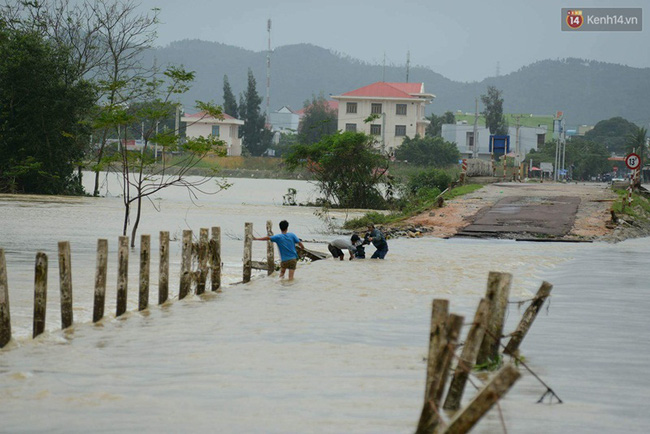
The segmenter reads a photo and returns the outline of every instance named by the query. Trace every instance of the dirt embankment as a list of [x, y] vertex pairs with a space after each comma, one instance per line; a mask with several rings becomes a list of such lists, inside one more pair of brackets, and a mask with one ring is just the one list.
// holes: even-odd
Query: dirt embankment
[[[619, 198], [609, 185], [602, 183], [548, 183], [538, 184], [516, 183], [499, 183], [488, 185], [470, 194], [446, 202], [442, 208], [434, 209], [408, 219], [404, 224], [425, 228], [427, 235], [439, 237], [452, 237], [481, 217], [487, 210], [491, 210], [502, 198], [515, 198], [505, 202], [516, 200], [531, 202], [549, 200], [560, 197], [579, 198], [578, 204], [572, 224], [569, 230], [561, 236], [549, 237], [557, 239], [580, 241], [602, 240], [609, 241], [619, 241], [626, 238], [650, 235], [650, 227], [647, 221], [633, 221], [626, 216], [619, 216], [618, 222], [612, 222], [611, 206]], [[512, 221], [517, 218], [516, 212], [506, 209], [497, 217], [500, 223], [507, 224], [509, 217]], [[501, 233], [501, 237], [512, 238], [519, 238], [516, 232]], [[523, 235], [530, 237], [531, 233]]]

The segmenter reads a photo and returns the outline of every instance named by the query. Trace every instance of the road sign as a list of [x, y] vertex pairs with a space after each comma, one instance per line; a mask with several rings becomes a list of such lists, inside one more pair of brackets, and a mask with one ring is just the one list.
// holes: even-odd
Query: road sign
[[635, 153], [629, 153], [625, 158], [625, 162], [627, 167], [631, 170], [635, 170], [639, 168], [640, 166], [640, 161], [641, 163], [640, 156]]

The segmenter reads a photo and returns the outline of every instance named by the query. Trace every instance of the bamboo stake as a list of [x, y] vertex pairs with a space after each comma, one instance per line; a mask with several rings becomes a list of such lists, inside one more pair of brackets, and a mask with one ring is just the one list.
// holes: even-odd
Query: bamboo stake
[[550, 295], [553, 285], [545, 281], [544, 281], [538, 290], [534, 299], [528, 307], [521, 319], [518, 326], [504, 350], [504, 354], [513, 355], [517, 352], [520, 345], [542, 307], [547, 297]]
[[505, 395], [521, 375], [517, 368], [509, 364], [500, 369], [495, 376], [478, 394], [468, 405], [465, 409], [455, 415], [447, 426], [435, 431], [436, 433], [455, 434], [460, 434], [469, 432], [472, 428], [489, 409], [504, 395]]
[[98, 239], [97, 246], [97, 264], [95, 278], [94, 306], [93, 311], [93, 322], [97, 322], [101, 320], [104, 315], [106, 290], [107, 274], [108, 246], [108, 241], [105, 239]]
[[478, 306], [471, 329], [468, 333], [462, 352], [451, 381], [449, 389], [443, 408], [446, 410], [459, 410], [465, 386], [468, 378], [473, 368], [477, 354], [485, 333], [486, 320], [488, 305], [486, 299], [481, 299]]
[[[267, 275], [272, 275], [275, 270], [274, 253], [274, 249], [273, 242], [269, 241], [267, 243]], [[272, 227], [272, 223], [269, 219], [266, 223], [267, 236], [273, 236]]]
[[425, 434], [432, 433], [435, 428], [440, 422], [440, 403], [445, 387], [448, 375], [447, 374], [453, 358], [462, 326], [464, 318], [454, 314], [450, 314], [445, 325], [445, 335], [440, 354], [436, 359], [436, 364], [434, 371], [431, 385], [429, 389], [429, 393], [424, 403], [416, 434]]
[[47, 255], [43, 252], [38, 252], [36, 255], [35, 271], [34, 288], [34, 306], [33, 329], [33, 339], [45, 331], [46, 310], [47, 292], [48, 260]]
[[251, 278], [252, 268], [252, 244], [253, 224], [248, 222], [245, 225], [244, 252], [243, 259], [243, 283], [250, 282]]
[[128, 271], [129, 251], [128, 246], [129, 242], [129, 238], [125, 236], [120, 236], [118, 239], [118, 265], [117, 288], [117, 296], [116, 317], [120, 316], [126, 312], [128, 288]]
[[141, 235], [140, 263], [139, 296], [139, 303], [138, 310], [141, 311], [147, 309], [149, 300], [150, 272], [150, 235]]
[[500, 341], [502, 334], [512, 278], [511, 273], [490, 272], [488, 278], [488, 285], [485, 298], [488, 302], [488, 311], [486, 331], [477, 358], [476, 364], [484, 364], [490, 361], [496, 361], [499, 357]]
[[159, 237], [160, 242], [159, 251], [159, 289], [158, 304], [162, 304], [167, 301], [169, 293], [169, 231], [161, 231]]
[[432, 311], [429, 341], [429, 347], [427, 361], [427, 368], [425, 388], [425, 400], [427, 399], [430, 387], [433, 380], [434, 369], [436, 364], [436, 359], [441, 353], [441, 346], [444, 341], [444, 327], [449, 315], [449, 301], [444, 299], [434, 299], [432, 303]]
[[63, 329], [70, 327], [73, 323], [72, 290], [71, 265], [70, 243], [66, 241], [58, 242], [58, 247], [59, 253], [58, 257], [59, 263], [60, 287], [61, 319]]
[[192, 279], [191, 267], [192, 253], [192, 230], [183, 230], [182, 247], [182, 256], [181, 269], [179, 293], [179, 300], [182, 299], [188, 295], [190, 290]]
[[208, 244], [209, 230], [206, 228], [200, 228], [199, 247], [198, 257], [199, 267], [199, 275], [197, 285], [197, 295], [204, 294], [206, 285], [208, 270]]
[[211, 272], [211, 281], [212, 291], [217, 292], [221, 292], [221, 234], [220, 227], [211, 227], [212, 234], [212, 238], [210, 241], [210, 250]]

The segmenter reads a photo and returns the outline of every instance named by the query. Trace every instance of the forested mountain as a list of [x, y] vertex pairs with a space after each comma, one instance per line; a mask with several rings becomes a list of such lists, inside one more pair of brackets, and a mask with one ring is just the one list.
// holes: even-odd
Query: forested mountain
[[[572, 58], [568, 59], [539, 61], [510, 74], [469, 83], [453, 81], [427, 68], [412, 66], [409, 78], [410, 82], [424, 82], [426, 91], [437, 95], [427, 111], [440, 114], [448, 110], [474, 112], [475, 98], [486, 92], [490, 84], [503, 91], [505, 112], [551, 115], [558, 111], [564, 111], [568, 125], [592, 124], [618, 115], [642, 126], [650, 120], [650, 68], [638, 68]], [[296, 110], [302, 108], [304, 101], [322, 92], [326, 96], [340, 94], [377, 81], [406, 81], [406, 70], [404, 66], [392, 66], [372, 65], [310, 44], [300, 44], [278, 47], [273, 51], [271, 59], [271, 111], [286, 105]], [[247, 81], [247, 69], [251, 68], [257, 80], [259, 94], [264, 98], [263, 111], [266, 103], [266, 52], [255, 52], [224, 44], [197, 40], [183, 40], [153, 50], [148, 60], [162, 66], [169, 64], [183, 64], [187, 69], [196, 71], [196, 82], [183, 101], [187, 111], [191, 111], [194, 100], [211, 100], [221, 105], [223, 96], [223, 76], [227, 74], [233, 91], [237, 95], [245, 89]]]

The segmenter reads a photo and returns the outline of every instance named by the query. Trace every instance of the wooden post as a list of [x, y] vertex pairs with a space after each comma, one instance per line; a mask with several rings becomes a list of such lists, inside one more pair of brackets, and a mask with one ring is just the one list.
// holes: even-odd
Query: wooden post
[[434, 299], [432, 303], [432, 310], [429, 341], [429, 347], [427, 361], [427, 367], [425, 389], [425, 400], [427, 399], [431, 383], [433, 379], [433, 374], [436, 363], [436, 358], [441, 354], [441, 344], [444, 340], [444, 326], [448, 318], [449, 312], [449, 301], [444, 299]]
[[98, 322], [103, 318], [104, 314], [106, 289], [107, 275], [108, 245], [108, 241], [105, 239], [98, 239], [97, 246], [97, 265], [95, 277], [94, 307], [93, 310], [93, 322]]
[[58, 257], [59, 263], [60, 287], [61, 318], [63, 330], [69, 327], [73, 324], [72, 289], [71, 266], [71, 261], [70, 244], [66, 241], [58, 242], [58, 249], [59, 253]]
[[46, 310], [47, 290], [48, 260], [47, 255], [43, 252], [39, 252], [36, 254], [34, 288], [34, 306], [33, 329], [33, 339], [45, 331]]
[[510, 288], [512, 279], [512, 275], [508, 273], [490, 272], [488, 278], [488, 285], [485, 297], [488, 303], [488, 310], [486, 331], [477, 358], [477, 364], [484, 364], [490, 361], [497, 361], [499, 357], [500, 340], [502, 335]]
[[0, 348], [4, 347], [11, 339], [11, 330], [10, 311], [8, 287], [8, 282], [4, 250], [0, 248]]
[[189, 294], [192, 280], [191, 266], [192, 254], [192, 230], [183, 230], [182, 247], [182, 254], [181, 269], [179, 293], [179, 300], [184, 298]]
[[457, 413], [452, 419], [446, 427], [435, 431], [436, 433], [455, 434], [467, 433], [494, 404], [508, 391], [521, 375], [517, 368], [509, 364], [500, 369], [498, 373], [492, 379], [477, 395], [468, 405], [463, 411]]
[[248, 222], [245, 225], [244, 252], [243, 257], [243, 283], [250, 282], [251, 278], [252, 268], [252, 244], [253, 224]]
[[159, 251], [159, 289], [158, 304], [162, 304], [167, 301], [169, 292], [169, 231], [161, 231], [159, 237], [160, 242]]
[[150, 272], [150, 235], [141, 235], [140, 263], [139, 294], [139, 303], [138, 310], [141, 311], [147, 309], [149, 300]]
[[[267, 243], [267, 275], [272, 275], [275, 270], [274, 253], [274, 249], [273, 242], [269, 240]], [[269, 219], [266, 223], [267, 236], [273, 236], [272, 227], [272, 223]]]
[[221, 292], [221, 234], [220, 227], [211, 227], [212, 234], [212, 238], [210, 241], [210, 251], [211, 273], [211, 281], [212, 291], [217, 292]]
[[473, 368], [479, 348], [484, 337], [488, 305], [486, 299], [481, 299], [478, 306], [471, 329], [468, 333], [461, 355], [456, 367], [443, 408], [446, 410], [459, 410], [462, 397], [467, 380]]
[[117, 288], [117, 296], [116, 317], [120, 316], [126, 312], [128, 288], [128, 270], [129, 250], [128, 246], [129, 242], [129, 238], [125, 236], [120, 236], [118, 240], [118, 265]]
[[207, 262], [208, 264], [208, 246], [209, 230], [206, 228], [200, 228], [199, 246], [198, 259], [199, 276], [197, 284], [197, 295], [203, 294], [205, 292], [205, 288], [207, 279], [208, 269]]
[[418, 434], [431, 433], [440, 422], [440, 403], [445, 387], [449, 369], [454, 355], [464, 318], [454, 314], [450, 314], [445, 325], [445, 336], [444, 336], [440, 354], [436, 359], [432, 381], [428, 395], [425, 400], [416, 432]]
[[518, 326], [504, 350], [504, 354], [513, 355], [517, 352], [520, 345], [527, 333], [542, 306], [549, 295], [554, 285], [544, 281], [538, 290], [536, 296], [526, 310]]

